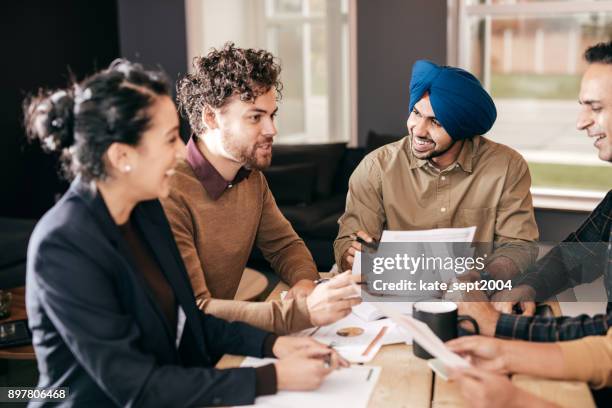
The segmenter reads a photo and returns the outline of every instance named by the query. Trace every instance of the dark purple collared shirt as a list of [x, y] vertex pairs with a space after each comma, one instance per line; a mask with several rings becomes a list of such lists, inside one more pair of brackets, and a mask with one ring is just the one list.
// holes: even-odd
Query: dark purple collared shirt
[[186, 160], [193, 170], [197, 178], [203, 186], [211, 198], [216, 201], [227, 189], [232, 187], [245, 179], [250, 175], [251, 170], [241, 167], [234, 179], [230, 182], [226, 181], [210, 162], [206, 159], [197, 146], [195, 136], [190, 138], [187, 147]]

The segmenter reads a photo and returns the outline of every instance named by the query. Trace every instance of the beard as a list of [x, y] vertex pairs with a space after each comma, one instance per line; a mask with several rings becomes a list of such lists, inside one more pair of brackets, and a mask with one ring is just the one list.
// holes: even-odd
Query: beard
[[268, 153], [258, 154], [258, 149], [257, 145], [250, 149], [250, 153], [245, 155], [244, 165], [246, 168], [258, 170], [263, 170], [267, 169], [270, 165], [272, 156], [271, 151]]
[[414, 149], [414, 140], [415, 136], [410, 135], [411, 139], [411, 148], [413, 155], [419, 159], [424, 160], [428, 160], [440, 156], [444, 154], [454, 146], [457, 141], [453, 139], [449, 145], [444, 148], [440, 150], [435, 150], [438, 146], [436, 142], [431, 139], [429, 139], [434, 145], [433, 149], [432, 149], [427, 152], [420, 152]]
[[270, 167], [272, 155], [271, 150], [265, 152], [261, 152], [261, 146], [266, 145], [272, 145], [272, 138], [263, 143], [257, 143], [250, 146], [240, 145], [238, 142], [239, 139], [227, 133], [222, 139], [223, 148], [233, 157], [245, 167], [249, 169], [264, 170]]

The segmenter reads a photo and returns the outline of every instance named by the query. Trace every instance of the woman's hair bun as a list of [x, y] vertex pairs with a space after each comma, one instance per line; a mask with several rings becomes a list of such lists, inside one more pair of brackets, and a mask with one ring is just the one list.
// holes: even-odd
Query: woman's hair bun
[[49, 152], [60, 152], [64, 149], [70, 147], [74, 142], [74, 96], [72, 90], [58, 90], [56, 91], [39, 91], [38, 95], [33, 96], [24, 102], [25, 126], [27, 137], [31, 140], [39, 140], [43, 149]]
[[141, 65], [124, 60], [116, 60], [109, 68], [95, 73], [79, 82], [73, 82], [66, 90], [42, 91], [24, 101], [25, 127], [27, 136], [30, 141], [38, 140], [45, 151], [61, 153], [62, 175], [69, 179], [79, 175], [84, 181], [103, 180], [108, 176], [104, 154], [113, 143], [121, 143], [136, 147], [151, 124], [153, 114], [150, 109], [156, 101], [158, 96], [169, 96], [168, 84], [162, 72], [145, 70]]

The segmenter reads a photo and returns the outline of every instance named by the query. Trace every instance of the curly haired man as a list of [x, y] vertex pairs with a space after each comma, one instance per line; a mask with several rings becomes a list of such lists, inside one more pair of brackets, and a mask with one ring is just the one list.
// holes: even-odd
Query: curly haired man
[[[189, 275], [198, 305], [202, 310], [227, 320], [239, 320], [263, 329], [283, 334], [333, 322], [347, 315], [359, 300], [354, 298], [349, 276], [345, 274], [324, 285], [314, 286], [318, 273], [310, 252], [281, 213], [261, 171], [271, 164], [273, 139], [277, 133], [274, 121], [278, 110], [277, 103], [281, 96], [280, 67], [271, 53], [263, 50], [241, 49], [228, 42], [221, 50], [213, 50], [205, 56], [195, 58], [193, 64], [194, 72], [181, 79], [177, 86], [179, 107], [190, 123], [193, 134], [187, 145], [186, 159], [177, 167], [170, 194], [163, 204]], [[285, 301], [257, 303], [233, 300], [254, 243], [259, 248], [282, 279], [292, 287]]]

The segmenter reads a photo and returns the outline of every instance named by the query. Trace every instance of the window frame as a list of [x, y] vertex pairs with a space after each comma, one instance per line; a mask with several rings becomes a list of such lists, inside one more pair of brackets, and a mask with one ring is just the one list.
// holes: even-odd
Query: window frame
[[[324, 23], [329, 29], [330, 25], [327, 21], [331, 18], [342, 19], [341, 24], [346, 24], [347, 30], [346, 38], [341, 31], [342, 27], [334, 27], [334, 33], [328, 32], [327, 37], [335, 36], [334, 44], [330, 44], [327, 51], [328, 61], [328, 72], [334, 71], [328, 79], [328, 88], [327, 92], [328, 104], [328, 138], [321, 143], [335, 143], [341, 140], [332, 136], [339, 133], [339, 129], [347, 129], [341, 134], [348, 135], [348, 139], [342, 138], [342, 141], [353, 147], [358, 145], [357, 116], [357, 32], [356, 28], [357, 20], [357, 0], [345, 0], [345, 6], [341, 6], [333, 16], [320, 14], [306, 16], [302, 13], [272, 13], [273, 2], [266, 0], [244, 0], [244, 12], [257, 21], [248, 27], [248, 37], [252, 40], [250, 46], [266, 48], [270, 49], [268, 34], [268, 28], [274, 25], [314, 23]], [[184, 0], [186, 13], [187, 65], [191, 71], [191, 62], [193, 57], [208, 49], [205, 45], [208, 40], [202, 29], [204, 22], [203, 11], [205, 7], [203, 0]], [[320, 143], [305, 136], [298, 140], [285, 140], [281, 143]], [[339, 52], [331, 52], [330, 48], [335, 47], [339, 50], [347, 49], [348, 57], [345, 65]], [[327, 15], [332, 7], [327, 3]], [[348, 93], [348, 99], [344, 101], [344, 92]], [[308, 66], [308, 74], [304, 73], [305, 77], [311, 73]], [[309, 84], [305, 81], [304, 86], [310, 88]], [[340, 33], [342, 38], [335, 38]], [[305, 110], [301, 113], [306, 118]], [[336, 60], [330, 61], [330, 56]], [[341, 85], [338, 79], [345, 83]], [[303, 45], [303, 50], [308, 45]]]
[[[351, 142], [353, 137], [350, 120], [351, 116], [351, 72], [351, 15], [356, 5], [356, 0], [347, 0], [348, 9], [346, 15], [331, 2], [326, 2], [326, 13], [311, 13], [308, 8], [309, 4], [308, 0], [303, 1], [301, 13], [279, 13], [274, 11], [273, 0], [264, 0], [265, 8], [263, 29], [266, 34], [266, 42], [270, 48], [275, 48], [273, 39], [268, 35], [268, 29], [274, 27], [301, 26], [303, 40], [302, 45], [302, 52], [304, 65], [303, 78], [303, 88], [304, 98], [308, 99], [311, 92], [312, 76], [310, 57], [310, 37], [312, 26], [316, 24], [324, 25], [327, 32], [327, 91], [328, 119], [327, 124], [328, 134], [327, 143], [342, 141]], [[343, 85], [342, 81], [344, 72], [342, 33], [345, 24], [349, 33], [348, 56], [348, 80]], [[308, 143], [309, 135], [307, 127], [303, 134], [286, 134], [283, 141], [291, 143]], [[348, 108], [349, 122], [346, 131], [348, 138], [337, 139], [332, 136], [341, 132], [345, 119], [344, 110]], [[349, 106], [343, 107], [343, 90], [345, 84], [348, 89], [349, 97], [345, 103]], [[302, 114], [307, 122], [309, 105], [305, 102]]]
[[[447, 64], [468, 69], [471, 56], [470, 51], [470, 41], [469, 20], [474, 17], [483, 19], [485, 23], [485, 39], [483, 47], [484, 58], [483, 67], [483, 85], [486, 89], [490, 89], [490, 60], [487, 56], [490, 52], [490, 42], [491, 18], [496, 17], [551, 17], [551, 10], [554, 10], [554, 17], [566, 14], [612, 12], [612, 1], [608, 0], [598, 1], [551, 1], [532, 3], [514, 3], [492, 4], [487, 0], [485, 4], [470, 4], [469, 0], [447, 0]], [[543, 187], [531, 187], [531, 191], [535, 208], [575, 211], [592, 211], [603, 198], [607, 192], [561, 188]]]

